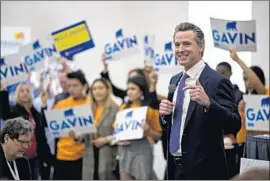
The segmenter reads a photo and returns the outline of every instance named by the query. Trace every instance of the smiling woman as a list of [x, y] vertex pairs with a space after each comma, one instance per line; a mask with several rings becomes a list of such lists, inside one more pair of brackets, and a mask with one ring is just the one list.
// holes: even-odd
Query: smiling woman
[[30, 168], [27, 158], [23, 157], [24, 152], [28, 149], [31, 144], [31, 138], [33, 134], [33, 128], [30, 122], [20, 117], [18, 118], [10, 119], [5, 122], [1, 130], [0, 135], [1, 146], [0, 144], [0, 155], [1, 159], [0, 163], [1, 167], [0, 174], [0, 179], [10, 179], [14, 180], [27, 179], [31, 179]]

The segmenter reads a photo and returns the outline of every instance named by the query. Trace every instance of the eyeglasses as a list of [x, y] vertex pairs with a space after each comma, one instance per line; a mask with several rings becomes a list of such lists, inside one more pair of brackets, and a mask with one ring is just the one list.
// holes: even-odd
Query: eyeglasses
[[32, 144], [32, 141], [28, 141], [16, 139], [20, 144], [24, 145], [28, 145], [28, 146]]

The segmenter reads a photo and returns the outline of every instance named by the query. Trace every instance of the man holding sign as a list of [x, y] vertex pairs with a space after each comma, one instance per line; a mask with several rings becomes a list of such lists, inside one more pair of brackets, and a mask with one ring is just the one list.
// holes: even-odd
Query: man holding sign
[[[83, 144], [79, 144], [75, 142], [72, 138], [66, 136], [59, 139], [57, 143], [56, 150], [56, 162], [54, 166], [54, 172], [53, 179], [56, 180], [82, 180], [82, 158], [85, 148]], [[54, 106], [54, 109], [67, 109], [64, 114], [68, 117], [69, 116], [73, 116], [74, 112], [72, 108], [82, 105], [89, 105], [89, 99], [87, 95], [88, 89], [88, 84], [83, 73], [80, 70], [78, 71], [67, 74], [68, 80], [68, 90], [70, 94], [70, 97], [60, 101]], [[44, 102], [45, 105], [45, 101]]]

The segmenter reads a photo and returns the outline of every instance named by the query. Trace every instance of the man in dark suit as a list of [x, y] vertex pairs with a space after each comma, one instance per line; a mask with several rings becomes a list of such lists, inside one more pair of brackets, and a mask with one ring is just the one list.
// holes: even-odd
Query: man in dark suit
[[180, 65], [184, 66], [184, 71], [172, 77], [170, 81], [168, 100], [162, 100], [160, 104], [161, 125], [163, 129], [163, 134], [167, 134], [168, 144], [167, 156], [168, 158], [168, 173], [169, 179], [174, 179], [179, 180], [186, 179], [190, 180], [213, 179], [229, 179], [224, 149], [223, 136], [223, 132], [236, 132], [240, 129], [241, 123], [235, 102], [232, 85], [229, 80], [209, 67], [202, 59], [204, 51], [204, 35], [201, 29], [193, 24], [185, 22], [178, 25], [175, 29], [174, 36], [175, 54]]

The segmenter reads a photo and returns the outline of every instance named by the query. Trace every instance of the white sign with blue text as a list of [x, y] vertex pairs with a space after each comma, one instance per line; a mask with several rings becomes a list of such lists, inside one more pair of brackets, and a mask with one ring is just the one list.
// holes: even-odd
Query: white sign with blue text
[[104, 48], [104, 52], [106, 57], [107, 62], [118, 60], [122, 58], [124, 58], [135, 55], [140, 53], [139, 41], [137, 36], [135, 35], [129, 36], [125, 35], [124, 37], [123, 29], [120, 29], [115, 32], [115, 40], [112, 42], [105, 44]]
[[247, 130], [260, 131], [269, 131], [269, 126], [270, 112], [269, 107], [270, 109], [270, 97], [266, 95], [247, 95], [243, 97], [246, 104], [245, 111], [246, 126]]
[[1, 66], [0, 72], [1, 84], [7, 87], [13, 84], [14, 84], [27, 80], [27, 70], [25, 65], [21, 60], [20, 54], [18, 53], [10, 55], [0, 59], [0, 68]]
[[42, 45], [42, 41], [38, 40], [36, 41], [20, 48], [20, 53], [22, 57], [24, 63], [26, 64], [29, 71], [39, 71], [43, 68], [44, 68], [48, 59], [58, 55], [56, 48], [54, 44], [47, 44], [46, 42], [46, 46], [44, 46]]
[[163, 46], [161, 51], [157, 51], [155, 52], [154, 65], [156, 72], [161, 73], [178, 73], [182, 71], [184, 67], [179, 64], [177, 59], [173, 50], [173, 45], [172, 41], [168, 41], [170, 42], [162, 43]]
[[[246, 158], [241, 158], [240, 165], [240, 174], [244, 174], [243, 173], [253, 169], [264, 169], [269, 170], [269, 168], [270, 162], [265, 160], [252, 159]], [[267, 154], [267, 149], [266, 152]]]
[[116, 118], [114, 131], [113, 136], [113, 142], [128, 140], [140, 139], [143, 138], [143, 130], [142, 125], [146, 119], [146, 118], [148, 107], [144, 106], [144, 107], [135, 108], [131, 108], [125, 109], [117, 113]]
[[154, 67], [155, 55], [154, 46], [155, 48], [155, 36], [149, 35], [145, 35], [143, 40], [144, 44], [143, 43], [144, 47], [144, 57], [145, 65], [148, 66]]
[[214, 44], [214, 47], [221, 48], [219, 49], [229, 50], [230, 48], [234, 48], [238, 51], [247, 51], [256, 52], [257, 48], [256, 47], [257, 38], [256, 29], [256, 20], [246, 21], [224, 20], [222, 19], [210, 18], [211, 22], [211, 26], [212, 36]]
[[78, 106], [72, 108], [64, 109], [46, 110], [45, 113], [46, 118], [49, 130], [50, 130], [54, 137], [67, 137], [70, 130], [74, 130], [75, 132], [86, 133], [92, 133], [97, 131], [96, 127], [94, 124], [93, 119], [93, 115], [90, 107], [87, 103], [86, 105]]

